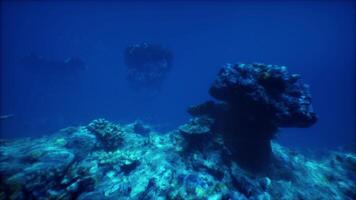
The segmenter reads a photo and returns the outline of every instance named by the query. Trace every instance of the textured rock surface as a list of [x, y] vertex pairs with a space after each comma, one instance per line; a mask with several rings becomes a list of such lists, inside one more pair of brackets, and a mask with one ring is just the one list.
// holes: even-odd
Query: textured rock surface
[[[216, 137], [201, 151], [185, 152], [186, 142], [180, 131], [176, 130], [163, 134], [151, 130], [150, 134], [146, 136], [135, 132], [133, 128], [134, 124], [124, 125], [115, 124], [101, 119], [103, 126], [98, 126], [96, 120], [86, 126], [64, 129], [50, 136], [36, 139], [27, 139], [12, 141], [2, 141], [0, 148], [0, 199], [149, 199], [236, 199], [240, 200], [249, 199], [283, 199], [287, 200], [294, 199], [355, 199], [356, 155], [351, 153], [339, 152], [333, 152], [322, 160], [313, 160], [275, 144], [271, 145], [275, 158], [268, 171], [262, 174], [253, 174], [244, 170], [235, 162], [229, 158], [230, 154], [226, 149], [223, 142]], [[121, 145], [111, 149], [103, 145], [101, 135], [97, 133], [98, 129], [107, 131], [105, 135], [111, 135], [110, 140], [119, 140]], [[191, 126], [199, 126], [200, 122], [192, 122]], [[189, 130], [195, 130], [197, 127], [185, 127]], [[115, 128], [102, 129], [105, 127], [117, 127], [120, 131]], [[120, 137], [112, 136], [119, 133]]]
[[184, 140], [186, 145], [183, 148], [187, 151], [201, 150], [202, 151], [211, 144], [212, 144], [214, 140], [213, 135], [212, 126], [214, 122], [214, 120], [210, 118], [206, 117], [196, 117], [196, 118], [189, 119], [191, 120], [186, 124], [182, 125], [178, 128]]
[[298, 74], [289, 74], [285, 66], [258, 64], [226, 64], [221, 70], [209, 91], [212, 96], [220, 100], [227, 102], [233, 106], [242, 107], [250, 112], [254, 111], [253, 115], [262, 115], [263, 118], [270, 120], [278, 127], [307, 127], [312, 125], [316, 122], [317, 118], [312, 108], [311, 101], [311, 97], [308, 90], [309, 86], [303, 83]]
[[107, 150], [114, 150], [118, 148], [123, 142], [123, 137], [122, 135], [123, 131], [120, 126], [113, 124], [109, 122], [104, 119], [97, 119], [90, 123], [87, 128], [90, 132], [94, 133], [100, 142], [101, 145]]
[[308, 86], [302, 82], [299, 75], [288, 73], [285, 66], [259, 64], [225, 64], [218, 74], [209, 91], [212, 97], [216, 98], [220, 102], [209, 101], [189, 108], [188, 112], [194, 116], [202, 116], [214, 119], [213, 131], [222, 135], [226, 145], [235, 156], [235, 160], [239, 161], [240, 165], [253, 171], [257, 171], [264, 170], [273, 158], [272, 150], [270, 142], [275, 135], [279, 127], [308, 127], [312, 125], [317, 121], [317, 117], [313, 110], [311, 103], [311, 96], [309, 93]]

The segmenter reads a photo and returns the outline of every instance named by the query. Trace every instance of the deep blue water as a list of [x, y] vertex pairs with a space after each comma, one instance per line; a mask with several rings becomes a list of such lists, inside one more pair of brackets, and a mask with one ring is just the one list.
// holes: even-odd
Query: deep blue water
[[[101, 117], [124, 123], [139, 119], [155, 125], [158, 130], [169, 130], [189, 119], [186, 109], [189, 105], [200, 103], [210, 98], [208, 90], [220, 67], [226, 62], [262, 62], [268, 64], [287, 65], [290, 72], [300, 73], [306, 83], [310, 84], [314, 107], [320, 118], [317, 124], [307, 129], [288, 129], [282, 130], [278, 140], [283, 144], [295, 147], [320, 148], [335, 148], [342, 145], [349, 145], [355, 142], [356, 103], [355, 50], [355, 23], [356, 3], [351, 1], [296, 1], [216, 2], [212, 1], [178, 2], [102, 2], [66, 1], [44, 2], [11, 2], [1, 1], [1, 114], [14, 114], [12, 118], [1, 121], [1, 138], [13, 138], [50, 134], [62, 128], [74, 125], [85, 124], [95, 118]], [[124, 73], [123, 51], [128, 45], [145, 41], [163, 44], [174, 52], [174, 65], [158, 94], [153, 95], [150, 91], [136, 92], [129, 87]], [[49, 59], [64, 60], [71, 56], [81, 57], [89, 66], [85, 72], [69, 74], [50, 73], [44, 77], [20, 66], [19, 60], [32, 52]]]

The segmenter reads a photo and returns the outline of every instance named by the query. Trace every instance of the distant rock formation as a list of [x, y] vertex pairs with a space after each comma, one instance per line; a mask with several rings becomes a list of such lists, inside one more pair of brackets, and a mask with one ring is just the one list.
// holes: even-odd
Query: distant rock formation
[[126, 48], [124, 52], [124, 61], [127, 67], [126, 74], [127, 79], [135, 89], [155, 89], [159, 88], [167, 74], [171, 69], [173, 61], [173, 56], [172, 52], [168, 49], [161, 46], [162, 45], [148, 43], [144, 42], [144, 43], [132, 45]]

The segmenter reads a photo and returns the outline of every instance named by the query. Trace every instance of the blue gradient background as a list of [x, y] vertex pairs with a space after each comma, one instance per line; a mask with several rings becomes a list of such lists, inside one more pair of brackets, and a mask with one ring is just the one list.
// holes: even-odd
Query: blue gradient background
[[[14, 118], [1, 121], [1, 138], [37, 136], [54, 133], [58, 129], [87, 123], [94, 118], [103, 117], [113, 121], [128, 122], [138, 119], [154, 124], [157, 129], [164, 131], [169, 130], [186, 121], [189, 117], [185, 112], [187, 107], [209, 99], [208, 90], [220, 67], [227, 62], [261, 62], [269, 64], [287, 65], [290, 72], [300, 73], [306, 82], [310, 84], [314, 107], [320, 118], [316, 125], [308, 129], [282, 129], [278, 139], [282, 144], [294, 147], [313, 148], [335, 148], [342, 145], [349, 145], [355, 142], [355, 131], [356, 114], [355, 103], [355, 34], [355, 19], [356, 3], [351, 1], [287, 1], [217, 2], [213, 1], [151, 2], [91, 2], [75, 1], [35, 2], [5, 2], [1, 2], [1, 114], [14, 113]], [[129, 88], [124, 76], [123, 51], [128, 44], [146, 41], [164, 44], [175, 53], [174, 66], [158, 95], [152, 95], [149, 91], [137, 93]], [[69, 81], [60, 75], [48, 78], [35, 76], [19, 66], [18, 60], [32, 52], [50, 59], [63, 60], [71, 56], [79, 56], [87, 62], [89, 69]]]

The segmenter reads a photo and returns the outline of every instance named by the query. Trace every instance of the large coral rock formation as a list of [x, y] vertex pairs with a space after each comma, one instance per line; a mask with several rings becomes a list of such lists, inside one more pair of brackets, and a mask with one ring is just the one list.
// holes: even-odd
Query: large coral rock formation
[[312, 125], [317, 121], [317, 117], [312, 108], [311, 101], [311, 97], [307, 85], [302, 82], [299, 75], [288, 73], [285, 66], [258, 64], [226, 64], [219, 72], [209, 91], [210, 95], [221, 101], [217, 102], [209, 101], [197, 106], [192, 107], [187, 111], [194, 116], [208, 116], [212, 118], [216, 121], [215, 128], [215, 132], [222, 134], [226, 145], [229, 147], [235, 159], [239, 160], [240, 164], [254, 170], [260, 170], [257, 168], [264, 168], [269, 162], [271, 158], [271, 151], [270, 140], [273, 138], [279, 127], [308, 127]]
[[[227, 159], [225, 147], [222, 142], [217, 142], [213, 145], [206, 145], [204, 150], [185, 153], [186, 141], [177, 129], [164, 134], [153, 131], [147, 136], [135, 133], [134, 124], [120, 125], [102, 119], [93, 121], [90, 125], [64, 129], [55, 134], [41, 138], [10, 141], [1, 141], [0, 150], [0, 199], [14, 199], [18, 200], [39, 199], [77, 199], [81, 200], [96, 199], [128, 199], [132, 200], [147, 199], [194, 199], [201, 200], [236, 199], [240, 200], [275, 199], [299, 199], [312, 200], [321, 199], [332, 200], [337, 199], [350, 200], [355, 199], [356, 155], [351, 153], [335, 152], [321, 160], [315, 160], [301, 155], [273, 143], [272, 150], [275, 156], [275, 161], [269, 173], [262, 176], [258, 176], [242, 169], [234, 160]], [[97, 131], [90, 130], [106, 130], [108, 135], [113, 135], [117, 133], [116, 128], [103, 128], [110, 126], [118, 127], [121, 131], [122, 143], [114, 149], [108, 149], [103, 145]], [[189, 123], [181, 130], [193, 133], [206, 133], [204, 126], [209, 125], [204, 121], [197, 120]]]
[[233, 107], [242, 111], [246, 111], [242, 114], [252, 116], [254, 121], [258, 117], [268, 121], [272, 125], [280, 127], [308, 127], [312, 125], [316, 122], [317, 118], [312, 108], [311, 101], [311, 96], [308, 90], [309, 86], [303, 83], [298, 74], [289, 74], [285, 66], [259, 64], [226, 64], [221, 70], [209, 91], [212, 96], [219, 100], [226, 102]]

